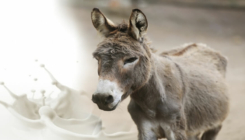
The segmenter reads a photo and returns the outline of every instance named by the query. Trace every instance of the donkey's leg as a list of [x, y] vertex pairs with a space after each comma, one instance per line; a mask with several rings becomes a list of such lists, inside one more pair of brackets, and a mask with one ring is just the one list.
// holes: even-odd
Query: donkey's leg
[[143, 120], [142, 118], [141, 124], [137, 124], [138, 130], [139, 131], [138, 138], [140, 140], [157, 140], [157, 139], [156, 135], [152, 129], [154, 126], [151, 125], [153, 124], [149, 121], [147, 120]]
[[165, 129], [164, 129], [167, 140], [187, 140], [186, 134], [185, 130], [181, 129], [177, 129], [167, 128], [167, 130], [165, 126]]
[[200, 140], [200, 138], [196, 137], [189, 137], [188, 140]]
[[222, 126], [220, 126], [222, 125], [218, 126], [212, 129], [208, 130], [205, 132], [204, 133], [202, 136], [201, 140], [215, 140], [217, 135], [221, 129]]
[[190, 136], [186, 137], [189, 139], [187, 140], [200, 140], [199, 135], [198, 133], [198, 135]]
[[164, 129], [166, 137], [167, 137], [167, 140], [187, 140], [186, 129], [186, 121], [183, 111], [181, 111], [178, 113], [170, 115], [170, 117], [169, 118], [165, 118], [163, 122], [167, 122], [165, 123], [161, 123], [161, 127]]
[[129, 105], [128, 106], [128, 110], [133, 120], [137, 126], [139, 134], [138, 135], [138, 139], [141, 140], [157, 140], [157, 137], [154, 131], [153, 130], [154, 127], [152, 123], [145, 115], [143, 111], [139, 108], [137, 104], [135, 104], [133, 100], [131, 100]]

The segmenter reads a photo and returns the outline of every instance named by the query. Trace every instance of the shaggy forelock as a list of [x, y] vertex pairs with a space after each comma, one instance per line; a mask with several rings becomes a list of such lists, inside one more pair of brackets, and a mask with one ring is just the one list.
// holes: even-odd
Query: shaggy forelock
[[128, 35], [125, 33], [119, 32], [107, 38], [102, 42], [98, 45], [98, 47], [94, 53], [93, 52], [94, 57], [104, 55], [120, 55], [118, 54], [125, 55], [136, 55], [141, 56], [145, 55], [142, 48], [140, 43], [135, 40], [134, 40]]

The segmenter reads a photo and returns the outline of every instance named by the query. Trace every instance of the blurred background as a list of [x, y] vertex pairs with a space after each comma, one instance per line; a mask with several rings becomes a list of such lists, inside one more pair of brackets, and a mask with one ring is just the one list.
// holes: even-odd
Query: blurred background
[[[219, 51], [223, 54], [228, 57], [228, 65], [226, 78], [228, 83], [231, 102], [230, 109], [230, 114], [224, 123], [223, 128], [218, 136], [218, 140], [230, 139], [231, 140], [245, 140], [245, 68], [245, 0], [208, 0], [204, 1], [198, 0], [56, 0], [52, 1], [46, 0], [40, 1], [24, 0], [20, 1], [16, 0], [11, 0], [7, 1], [0, 1], [0, 81], [2, 81], [17, 94], [30, 94], [30, 91], [34, 89], [38, 91], [44, 89], [52, 91], [55, 90], [50, 84], [49, 78], [35, 67], [40, 64], [45, 64], [47, 67], [61, 83], [77, 90], [83, 90], [91, 96], [97, 85], [97, 61], [92, 57], [92, 53], [96, 48], [97, 44], [103, 39], [94, 28], [91, 22], [91, 12], [94, 7], [98, 8], [110, 19], [115, 23], [119, 23], [123, 21], [127, 22], [133, 8], [138, 8], [142, 10], [147, 17], [149, 26], [147, 34], [152, 43], [153, 47], [160, 52], [177, 47], [185, 43], [193, 42], [206, 44]], [[129, 99], [126, 99], [114, 112], [104, 112], [99, 110], [95, 107], [97, 113], [102, 119], [108, 133], [118, 132], [122, 127], [126, 130], [131, 128], [136, 129], [126, 109]], [[13, 102], [4, 89], [0, 87], [0, 101]], [[0, 105], [1, 114], [4, 114], [5, 109]], [[33, 84], [37, 79], [39, 83], [38, 86]]]

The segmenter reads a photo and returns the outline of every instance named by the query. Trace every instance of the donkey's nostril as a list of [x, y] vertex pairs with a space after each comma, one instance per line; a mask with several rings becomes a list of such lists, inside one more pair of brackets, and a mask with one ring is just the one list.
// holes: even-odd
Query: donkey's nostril
[[97, 103], [97, 99], [94, 94], [93, 96], [92, 94], [92, 101], [95, 103]]
[[114, 100], [112, 95], [108, 95], [105, 99], [105, 103], [108, 104], [112, 103]]

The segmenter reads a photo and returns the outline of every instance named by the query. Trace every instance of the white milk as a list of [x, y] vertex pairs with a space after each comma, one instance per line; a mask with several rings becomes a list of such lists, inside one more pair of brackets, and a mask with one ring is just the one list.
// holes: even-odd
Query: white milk
[[98, 117], [93, 115], [93, 108], [92, 103], [85, 93], [76, 91], [59, 83], [45, 67], [42, 63], [41, 67], [48, 73], [52, 80], [55, 86], [60, 89], [60, 93], [59, 93], [57, 98], [53, 99], [49, 96], [45, 97], [45, 90], [42, 91], [43, 96], [39, 99], [27, 98], [27, 95], [23, 95], [19, 96], [12, 93], [10, 89], [8, 89], [4, 82], [0, 83], [9, 93], [15, 100], [13, 104], [11, 105], [2, 101], [0, 102], [9, 112], [4, 113], [4, 115], [0, 117], [1, 126], [0, 129], [0, 139], [17, 139], [21, 138], [27, 140], [37, 139], [54, 140], [86, 140], [90, 139], [97, 140], [117, 140], [136, 139], [136, 131], [119, 132], [112, 134], [106, 134], [103, 130], [102, 125], [102, 121]]

